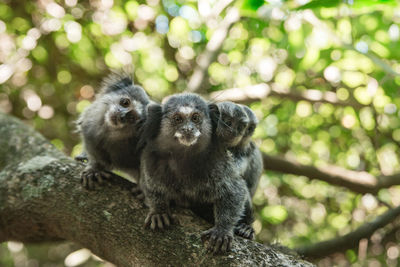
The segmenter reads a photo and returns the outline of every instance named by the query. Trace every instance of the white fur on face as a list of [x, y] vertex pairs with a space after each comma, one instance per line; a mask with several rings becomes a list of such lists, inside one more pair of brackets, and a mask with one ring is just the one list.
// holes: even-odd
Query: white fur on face
[[108, 125], [110, 127], [115, 129], [119, 129], [123, 127], [124, 125], [120, 123], [119, 123], [118, 119], [115, 125], [113, 121], [112, 123], [110, 116], [111, 118], [112, 113], [116, 111], [112, 110], [108, 110], [105, 115], [105, 121], [106, 125]]
[[143, 108], [143, 104], [135, 100], [132, 100], [132, 103], [135, 108], [134, 108], [136, 112], [139, 116], [140, 117], [141, 117]]
[[201, 134], [200, 131], [197, 130], [194, 134], [194, 138], [193, 136], [192, 140], [187, 140], [187, 139], [183, 137], [183, 134], [177, 131], [174, 136], [178, 139], [179, 143], [185, 146], [191, 146], [197, 143], [198, 139], [198, 138]]
[[190, 115], [193, 111], [194, 109], [192, 107], [184, 106], [182, 107], [180, 107], [179, 110], [180, 113]]

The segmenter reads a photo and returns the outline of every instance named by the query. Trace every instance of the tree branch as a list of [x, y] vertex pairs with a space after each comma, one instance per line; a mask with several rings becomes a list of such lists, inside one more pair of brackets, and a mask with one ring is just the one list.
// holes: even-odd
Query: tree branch
[[273, 96], [290, 99], [296, 101], [304, 100], [313, 103], [319, 102], [322, 103], [328, 103], [337, 106], [351, 106], [357, 110], [367, 106], [361, 104], [354, 100], [340, 101], [334, 92], [324, 92], [312, 89], [308, 89], [301, 93], [295, 93], [291, 88], [278, 88], [274, 85], [270, 86], [265, 83], [258, 84], [242, 88], [234, 88], [217, 91], [210, 94], [210, 98], [215, 101], [231, 101], [239, 103], [246, 104], [262, 100], [269, 96]]
[[0, 113], [0, 242], [11, 240], [26, 242], [57, 240], [68, 240], [76, 242], [90, 249], [99, 256], [119, 266], [157, 266], [164, 265], [179, 266], [184, 265], [207, 266], [313, 266], [313, 265], [277, 250], [252, 241], [236, 238], [232, 252], [224, 256], [214, 256], [206, 253], [200, 240], [200, 234], [210, 226], [187, 210], [175, 209], [177, 223], [165, 232], [154, 232], [143, 229], [143, 222], [148, 209], [138, 200], [133, 197], [128, 189], [132, 186], [127, 180], [114, 178], [95, 191], [87, 191], [81, 188], [79, 177], [82, 166], [56, 149], [38, 133], [15, 118]]
[[347, 234], [343, 236], [326, 241], [316, 243], [309, 246], [302, 247], [295, 249], [298, 253], [307, 257], [314, 258], [320, 258], [331, 254], [335, 252], [342, 251], [352, 248], [356, 247], [361, 239], [365, 238], [369, 238], [376, 230], [381, 228], [392, 222], [396, 217], [400, 216], [400, 206], [389, 210], [384, 213], [376, 218], [372, 221], [364, 224], [358, 228], [354, 231]]
[[318, 168], [313, 166], [305, 165], [279, 157], [268, 155], [264, 153], [263, 154], [264, 169], [297, 175], [305, 176], [311, 179], [315, 179], [324, 181], [330, 184], [345, 187], [357, 193], [369, 193], [376, 194], [380, 189], [389, 187], [400, 184], [400, 173], [386, 176], [383, 175], [376, 177], [366, 172], [360, 172], [348, 170], [335, 166], [331, 166]]

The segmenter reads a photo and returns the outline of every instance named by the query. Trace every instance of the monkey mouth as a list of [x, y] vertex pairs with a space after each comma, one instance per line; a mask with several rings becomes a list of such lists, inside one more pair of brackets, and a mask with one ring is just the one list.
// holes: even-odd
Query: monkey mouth
[[109, 114], [108, 119], [109, 124], [114, 127], [123, 127], [124, 125], [133, 124], [137, 122], [138, 121], [136, 117], [132, 114], [131, 113], [123, 114], [118, 112], [114, 112]]
[[231, 132], [222, 131], [218, 131], [217, 134], [220, 138], [220, 139], [223, 143], [225, 145], [229, 147], [233, 147], [239, 144], [243, 136], [241, 135], [237, 135]]
[[233, 147], [238, 145], [240, 142], [242, 138], [242, 136], [232, 136], [229, 140], [228, 138], [226, 142], [229, 147]]
[[181, 145], [187, 146], [191, 146], [196, 144], [198, 140], [200, 133], [199, 134], [191, 135], [187, 135], [177, 132], [175, 133], [175, 137]]

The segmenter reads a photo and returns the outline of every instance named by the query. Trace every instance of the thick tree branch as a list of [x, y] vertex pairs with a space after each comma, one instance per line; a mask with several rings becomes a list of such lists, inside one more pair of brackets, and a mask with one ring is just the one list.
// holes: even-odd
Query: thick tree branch
[[242, 88], [233, 88], [217, 91], [210, 94], [210, 98], [215, 101], [233, 101], [238, 103], [247, 104], [262, 100], [269, 96], [272, 96], [289, 99], [295, 101], [304, 100], [313, 103], [319, 102], [322, 103], [328, 103], [337, 106], [351, 106], [357, 110], [367, 106], [361, 104], [354, 100], [342, 101], [338, 99], [335, 93], [331, 92], [322, 92], [318, 90], [310, 89], [306, 90], [301, 93], [292, 92], [294, 91], [289, 88], [282, 89], [273, 85], [271, 86], [265, 83], [258, 84]]
[[162, 233], [143, 229], [143, 222], [148, 209], [131, 195], [129, 189], [131, 185], [128, 181], [114, 178], [96, 191], [86, 191], [80, 187], [79, 176], [82, 166], [56, 149], [37, 132], [16, 119], [0, 113], [0, 241], [15, 240], [24, 242], [58, 240], [67, 240], [74, 241], [90, 249], [99, 256], [119, 266], [180, 266], [184, 265], [201, 266], [313, 266], [310, 263], [303, 261], [272, 248], [236, 237], [232, 253], [224, 256], [214, 256], [206, 253], [200, 240], [201, 232], [211, 226], [185, 210], [175, 210], [177, 224]]
[[264, 153], [263, 155], [264, 167], [265, 169], [279, 172], [305, 176], [311, 179], [315, 179], [324, 181], [330, 184], [345, 187], [357, 193], [369, 193], [376, 194], [380, 189], [389, 187], [400, 184], [400, 174], [396, 174], [388, 176], [383, 176], [376, 177], [366, 172], [360, 172], [348, 170], [335, 166], [331, 166], [322, 168], [318, 168], [313, 166], [305, 165], [282, 158], [281, 157], [271, 156]]
[[365, 238], [369, 238], [376, 230], [381, 228], [387, 225], [395, 220], [400, 214], [400, 206], [389, 210], [384, 213], [376, 218], [372, 221], [364, 224], [358, 228], [354, 231], [347, 234], [343, 236], [326, 241], [316, 243], [309, 246], [303, 247], [296, 249], [298, 253], [307, 257], [314, 258], [320, 258], [339, 251], [344, 251], [348, 249], [356, 247], [361, 239]]

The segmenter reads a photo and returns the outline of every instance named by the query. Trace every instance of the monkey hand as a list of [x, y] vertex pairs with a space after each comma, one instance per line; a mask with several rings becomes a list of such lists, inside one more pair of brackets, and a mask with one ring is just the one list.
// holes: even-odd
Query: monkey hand
[[107, 179], [111, 177], [111, 174], [106, 171], [102, 171], [89, 166], [85, 168], [85, 169], [81, 174], [81, 182], [83, 187], [87, 189], [91, 190], [95, 189], [95, 184], [96, 182], [101, 185], [103, 183], [103, 179], [105, 178]]
[[230, 232], [220, 228], [214, 227], [202, 233], [202, 238], [203, 242], [207, 240], [208, 240], [208, 244], [206, 246], [208, 251], [213, 253], [226, 252], [230, 251], [233, 239], [233, 234]]
[[163, 229], [170, 226], [172, 222], [172, 217], [168, 212], [162, 213], [153, 212], [149, 212], [145, 220], [145, 227], [149, 227], [153, 230], [157, 229], [155, 228], [162, 229]]

